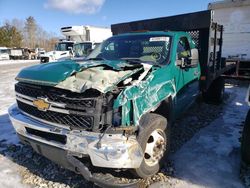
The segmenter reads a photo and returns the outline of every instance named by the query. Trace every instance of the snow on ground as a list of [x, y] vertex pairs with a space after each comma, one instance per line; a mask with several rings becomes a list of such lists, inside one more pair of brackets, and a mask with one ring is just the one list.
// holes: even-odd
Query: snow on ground
[[22, 184], [22, 180], [20, 176], [17, 171], [18, 169], [18, 165], [17, 165], [7, 158], [6, 158], [1, 155], [0, 156], [0, 162], [1, 166], [0, 171], [0, 187], [5, 188], [26, 188], [30, 187], [30, 186]]
[[1, 60], [0, 63], [0, 65], [6, 65], [13, 64], [17, 64], [32, 63], [38, 63], [41, 61], [39, 60]]
[[[230, 86], [225, 90], [231, 94], [229, 103], [224, 110], [223, 114], [209, 125], [197, 133], [192, 139], [182, 146], [182, 148], [174, 154], [173, 158], [176, 172], [176, 179], [173, 179], [176, 188], [195, 187], [210, 187], [241, 188], [243, 186], [239, 178], [240, 168], [240, 143], [239, 139], [241, 136], [242, 125], [249, 107], [246, 105], [244, 100], [247, 92], [247, 87], [240, 87], [236, 86], [234, 87]], [[161, 188], [168, 185], [161, 184]], [[159, 183], [154, 187], [159, 187]]]
[[[10, 126], [11, 124], [7, 111], [9, 106], [13, 103], [15, 102], [14, 87], [15, 80], [14, 79], [16, 75], [16, 72], [9, 72], [4, 69], [0, 69], [1, 78], [0, 87], [0, 126], [1, 124], [0, 131], [0, 143], [3, 142], [18, 144], [18, 140], [14, 130], [12, 126]], [[1, 147], [0, 149], [1, 151]]]
[[[18, 144], [19, 141], [12, 126], [7, 112], [9, 106], [15, 102], [14, 87], [15, 79], [14, 79], [20, 68], [24, 66], [23, 63], [21, 66], [19, 61], [14, 63], [15, 65], [11, 64], [11, 69], [7, 68], [10, 66], [6, 66], [8, 61], [0, 61], [4, 65], [0, 64], [0, 152], [2, 148], [1, 145], [11, 144]], [[27, 187], [26, 185], [21, 184], [21, 178], [18, 172], [19, 169], [17, 164], [14, 163], [10, 160], [4, 156], [0, 155], [0, 187], [12, 188]], [[28, 62], [29, 65], [35, 62]]]
[[[9, 65], [9, 66], [6, 64], [2, 66], [0, 64], [0, 75], [1, 73], [0, 82], [0, 126], [1, 124], [0, 133], [0, 142], [10, 143], [17, 144], [18, 140], [14, 130], [10, 124], [11, 124], [10, 120], [8, 116], [8, 110], [9, 106], [15, 102], [15, 96], [14, 89], [15, 79], [16, 75], [20, 69], [20, 67], [22, 67], [25, 65], [21, 64], [20, 65], [20, 60], [16, 60], [18, 61], [13, 64]], [[1, 61], [0, 63], [5, 63], [10, 61]], [[29, 62], [26, 63], [35, 63], [28, 60]], [[11, 72], [9, 68], [10, 68], [11, 66]]]

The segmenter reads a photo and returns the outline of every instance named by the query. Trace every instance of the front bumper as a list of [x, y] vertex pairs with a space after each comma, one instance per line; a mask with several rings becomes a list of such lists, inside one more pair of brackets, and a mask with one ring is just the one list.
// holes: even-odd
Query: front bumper
[[35, 151], [49, 159], [70, 170], [82, 175], [86, 180], [91, 181], [97, 185], [101, 187], [112, 188], [112, 187], [137, 188], [139, 187], [140, 180], [133, 181], [128, 183], [129, 182], [121, 182], [117, 181], [117, 177], [114, 176], [110, 174], [100, 173], [91, 173], [91, 172], [87, 166], [85, 165], [79, 160], [73, 156], [68, 152], [62, 149], [52, 146], [39, 142], [35, 141], [23, 136], [18, 134], [19, 137], [21, 141], [30, 145], [34, 148]]
[[[9, 115], [13, 125], [17, 133], [21, 136], [28, 139], [33, 148], [36, 150], [31, 143], [32, 141], [44, 144], [58, 148], [68, 152], [72, 155], [80, 158], [88, 156], [90, 159], [93, 166], [109, 168], [139, 168], [140, 165], [143, 159], [143, 153], [141, 148], [134, 135], [127, 137], [120, 134], [104, 134], [99, 145], [98, 143], [102, 134], [100, 133], [76, 130], [70, 130], [65, 128], [59, 127], [38, 121], [24, 114], [20, 111], [16, 105], [14, 105], [9, 108]], [[61, 142], [60, 139], [53, 139], [58, 137], [62, 138], [61, 137], [65, 138], [65, 142]], [[31, 132], [27, 130], [33, 130]], [[36, 134], [32, 134], [33, 131]]]

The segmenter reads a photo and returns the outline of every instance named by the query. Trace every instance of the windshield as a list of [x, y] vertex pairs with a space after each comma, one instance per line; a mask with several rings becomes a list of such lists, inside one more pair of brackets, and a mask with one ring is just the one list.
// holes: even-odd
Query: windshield
[[0, 52], [1, 54], [8, 53], [8, 50], [6, 49], [0, 49]]
[[92, 49], [92, 43], [77, 43], [79, 44], [74, 44], [73, 49], [75, 58], [76, 57], [82, 57], [87, 56]]
[[60, 43], [56, 44], [55, 49], [57, 51], [66, 51], [70, 50], [70, 47], [73, 48], [73, 43], [69, 42], [64, 42], [66, 43]]
[[165, 36], [159, 35], [147, 35], [131, 35], [130, 36], [126, 35], [115, 36], [108, 39], [99, 45], [88, 57], [88, 59], [93, 59], [98, 58], [96, 59], [117, 60], [125, 60], [130, 61], [137, 60], [142, 61], [151, 62], [155, 64], [163, 64], [168, 62], [169, 54], [170, 47], [171, 37], [166, 35]]

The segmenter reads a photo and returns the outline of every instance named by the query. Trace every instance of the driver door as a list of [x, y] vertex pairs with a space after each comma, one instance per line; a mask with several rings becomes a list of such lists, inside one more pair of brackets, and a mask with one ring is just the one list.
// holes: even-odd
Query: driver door
[[179, 84], [180, 91], [177, 93], [177, 108], [178, 114], [184, 111], [194, 102], [196, 98], [199, 93], [199, 80], [200, 70], [198, 66], [198, 60], [196, 64], [193, 64], [192, 62], [192, 66], [190, 66], [191, 62], [191, 50], [188, 38], [184, 36], [180, 38], [177, 46], [176, 65], [178, 70], [179, 68], [179, 74], [176, 78], [177, 84], [177, 88]]

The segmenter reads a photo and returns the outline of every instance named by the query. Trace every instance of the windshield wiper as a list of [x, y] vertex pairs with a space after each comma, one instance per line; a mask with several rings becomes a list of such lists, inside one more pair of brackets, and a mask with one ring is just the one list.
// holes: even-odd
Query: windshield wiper
[[96, 58], [90, 58], [85, 60], [97, 60], [95, 61], [102, 60], [106, 60], [103, 58], [100, 57]]
[[142, 63], [143, 62], [140, 58], [130, 57], [124, 57], [126, 58], [121, 58], [121, 60], [123, 60], [129, 63]]
[[121, 60], [129, 60], [127, 61], [134, 60], [141, 61], [140, 58], [132, 57], [123, 57], [125, 58], [121, 58]]
[[159, 66], [159, 65], [154, 62], [150, 61], [144, 61], [139, 58], [129, 57], [125, 57], [127, 58], [121, 58], [121, 60], [125, 60], [127, 63], [134, 64], [141, 64], [141, 63], [154, 65]]

